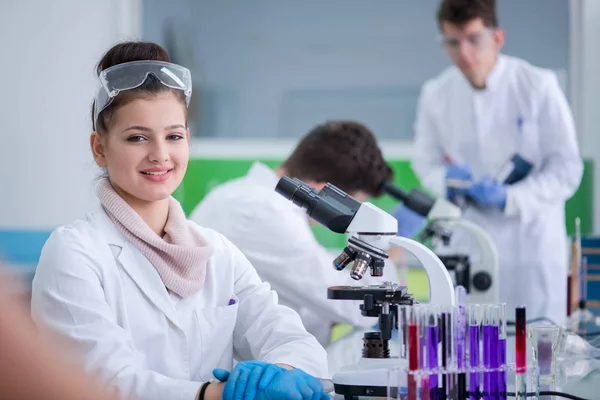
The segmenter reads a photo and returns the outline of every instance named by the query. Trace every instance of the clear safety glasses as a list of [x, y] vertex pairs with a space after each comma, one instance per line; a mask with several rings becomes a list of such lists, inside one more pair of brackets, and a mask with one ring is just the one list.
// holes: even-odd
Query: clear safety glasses
[[181, 90], [185, 93], [187, 107], [189, 104], [192, 92], [192, 83], [190, 71], [186, 68], [173, 63], [158, 61], [145, 60], [124, 63], [116, 65], [106, 69], [101, 72], [99, 78], [101, 86], [95, 99], [94, 114], [94, 128], [95, 130], [98, 116], [112, 101], [121, 91], [134, 89], [142, 85], [146, 80], [150, 74], [157, 78], [162, 84], [170, 88]]
[[448, 35], [443, 35], [439, 38], [444, 48], [450, 52], [455, 52], [459, 50], [461, 46], [461, 42], [466, 42], [466, 45], [471, 49], [475, 50], [479, 50], [489, 43], [494, 33], [494, 29], [488, 29], [483, 30], [479, 32], [469, 34], [462, 38], [460, 38]]

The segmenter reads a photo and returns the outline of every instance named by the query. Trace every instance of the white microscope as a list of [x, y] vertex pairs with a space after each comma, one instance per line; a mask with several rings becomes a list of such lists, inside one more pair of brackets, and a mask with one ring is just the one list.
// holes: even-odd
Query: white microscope
[[[434, 198], [422, 191], [414, 189], [407, 193], [390, 182], [386, 182], [381, 186], [384, 191], [404, 204], [408, 208], [428, 220], [428, 224], [419, 236], [419, 241], [423, 243], [430, 240], [434, 251], [447, 268], [453, 272], [455, 284], [462, 286], [467, 290], [469, 303], [480, 304], [499, 303], [499, 277], [498, 273], [499, 263], [497, 249], [490, 235], [477, 224], [462, 218], [462, 213], [460, 208], [451, 202], [443, 198]], [[469, 232], [476, 241], [479, 251], [479, 259], [475, 262], [466, 254], [448, 253], [446, 248], [450, 245], [452, 231], [457, 228], [462, 228]]]
[[[332, 264], [339, 272], [352, 263], [350, 274], [356, 280], [360, 280], [369, 268], [372, 276], [383, 276], [384, 260], [388, 258], [386, 251], [394, 245], [410, 252], [421, 262], [429, 278], [430, 303], [450, 306], [455, 304], [454, 288], [448, 270], [432, 251], [418, 242], [397, 236], [397, 222], [395, 218], [368, 202], [361, 203], [333, 185], [327, 184], [321, 191], [317, 191], [299, 180], [282, 177], [275, 190], [298, 206], [305, 208], [310, 217], [335, 232], [351, 234], [348, 245]], [[362, 357], [351, 357], [352, 362], [344, 366], [332, 376], [335, 393], [349, 399], [362, 396], [386, 397], [388, 384], [388, 371], [393, 368], [407, 368], [407, 360], [390, 354], [390, 341], [393, 329], [398, 327], [397, 305], [414, 305], [414, 297], [407, 292], [407, 287], [384, 281], [381, 285], [359, 286], [338, 286], [328, 288], [327, 298], [337, 300], [361, 300], [360, 310], [365, 317], [378, 317], [379, 332], [364, 332], [363, 338]], [[406, 382], [397, 382], [396, 387], [406, 386]], [[352, 356], [352, 348], [346, 348], [345, 352]]]

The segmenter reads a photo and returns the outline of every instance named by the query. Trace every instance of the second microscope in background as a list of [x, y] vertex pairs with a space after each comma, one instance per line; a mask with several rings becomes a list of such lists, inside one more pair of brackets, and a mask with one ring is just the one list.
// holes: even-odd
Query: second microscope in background
[[[384, 182], [383, 190], [396, 199], [402, 202], [405, 207], [427, 220], [426, 226], [420, 233], [416, 239], [422, 243], [428, 243], [449, 271], [455, 286], [463, 286], [467, 291], [469, 303], [486, 304], [499, 303], [499, 277], [498, 273], [499, 263], [497, 249], [490, 235], [479, 226], [470, 221], [462, 218], [462, 213], [460, 208], [446, 199], [433, 197], [423, 191], [416, 189], [407, 192], [390, 182]], [[479, 248], [479, 259], [473, 259], [472, 255], [454, 251], [452, 244], [452, 233], [456, 228], [465, 230], [473, 236]]]

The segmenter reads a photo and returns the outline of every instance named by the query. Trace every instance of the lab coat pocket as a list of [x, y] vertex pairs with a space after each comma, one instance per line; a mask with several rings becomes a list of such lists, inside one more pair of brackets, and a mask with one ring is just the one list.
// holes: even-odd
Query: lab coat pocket
[[231, 371], [233, 360], [233, 334], [237, 319], [239, 305], [237, 297], [232, 297], [228, 305], [214, 307], [196, 308], [196, 314], [201, 340], [201, 347], [202, 357], [200, 375], [200, 379], [207, 380], [213, 378], [212, 374], [213, 368], [223, 368]]

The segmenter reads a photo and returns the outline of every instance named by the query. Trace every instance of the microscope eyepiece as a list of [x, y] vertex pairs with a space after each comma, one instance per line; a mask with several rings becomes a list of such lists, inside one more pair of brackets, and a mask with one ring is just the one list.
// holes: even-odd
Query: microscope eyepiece
[[314, 203], [317, 199], [317, 194], [316, 190], [312, 188], [297, 178], [291, 178], [284, 176], [279, 181], [275, 188], [275, 191], [298, 206], [306, 208], [309, 213]]
[[320, 223], [336, 233], [345, 233], [356, 213], [360, 207], [361, 203], [338, 188], [328, 183], [319, 191], [313, 188], [296, 178], [291, 178], [284, 176], [280, 180], [276, 186], [275, 191], [298, 206], [306, 209], [308, 215], [314, 220]]
[[381, 186], [382, 191], [390, 195], [399, 201], [400, 201], [409, 209], [423, 217], [427, 217], [435, 204], [435, 198], [434, 198], [423, 191], [417, 189], [413, 189], [408, 193], [389, 181], [384, 181]]

